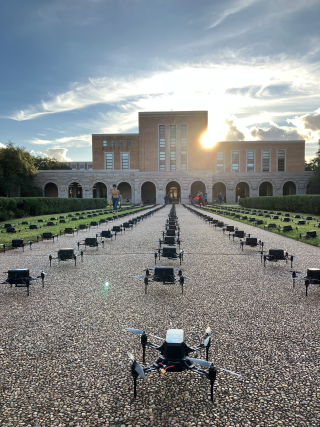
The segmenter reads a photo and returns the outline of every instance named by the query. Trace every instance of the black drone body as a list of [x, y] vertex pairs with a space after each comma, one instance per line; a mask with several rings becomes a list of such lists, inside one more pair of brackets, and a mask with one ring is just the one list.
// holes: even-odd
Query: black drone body
[[159, 247], [161, 248], [162, 245], [171, 246], [173, 246], [178, 245], [180, 250], [181, 241], [180, 239], [175, 237], [176, 236], [164, 236], [163, 240], [159, 239]]
[[[242, 239], [246, 237], [246, 233], [242, 230], [235, 229], [233, 233], [229, 233], [229, 240], [231, 235], [233, 238], [233, 242], [235, 238], [237, 238]], [[248, 234], [248, 237], [250, 237], [250, 234]]]
[[84, 245], [86, 250], [87, 246], [91, 248], [96, 248], [97, 250], [99, 246], [101, 243], [103, 247], [104, 246], [104, 242], [103, 240], [100, 242], [98, 241], [97, 236], [95, 237], [86, 237], [84, 241], [80, 241], [76, 242], [78, 246], [78, 250], [80, 249], [80, 245]]
[[285, 251], [281, 249], [269, 249], [269, 250], [268, 254], [263, 253], [259, 254], [261, 258], [261, 264], [262, 262], [262, 257], [264, 262], [264, 266], [266, 266], [266, 261], [275, 262], [281, 261], [285, 261], [287, 265], [288, 261], [290, 261], [291, 265], [291, 269], [292, 268], [293, 258], [296, 256], [290, 255]]
[[68, 234], [73, 235], [76, 233], [78, 234], [78, 229], [70, 227], [66, 227], [64, 230], [64, 234]]
[[180, 261], [180, 266], [181, 264], [183, 259], [183, 255], [184, 251], [182, 250], [177, 251], [176, 247], [174, 246], [164, 246], [159, 248], [157, 251], [153, 252], [155, 260], [155, 266], [157, 262], [157, 257], [160, 260], [161, 257], [166, 258], [171, 260], [175, 260], [179, 259]]
[[244, 240], [240, 239], [239, 243], [242, 249], [242, 251], [244, 250], [244, 246], [248, 246], [253, 248], [259, 246], [263, 251], [264, 242], [261, 241], [254, 237], [246, 237]]
[[45, 274], [41, 269], [40, 274], [40, 275], [34, 278], [30, 276], [29, 271], [29, 269], [24, 268], [22, 269], [11, 269], [7, 271], [8, 276], [6, 280], [5, 281], [0, 283], [1, 284], [10, 284], [11, 288], [14, 284], [16, 288], [17, 287], [26, 287], [27, 289], [27, 294], [29, 297], [29, 287], [32, 281], [38, 280], [42, 280], [42, 287], [44, 287], [44, 280]]
[[[240, 375], [228, 370], [222, 368], [218, 368], [212, 363], [208, 362], [209, 350], [211, 342], [211, 329], [207, 328], [205, 337], [203, 343], [193, 347], [188, 346], [184, 341], [184, 331], [181, 329], [168, 329], [165, 340], [159, 337], [148, 334], [141, 330], [130, 328], [125, 329], [129, 331], [141, 335], [141, 343], [143, 351], [143, 363], [145, 363], [145, 351], [147, 346], [160, 352], [160, 354], [157, 360], [149, 366], [143, 368], [140, 364], [136, 362], [133, 356], [129, 351], [127, 354], [132, 361], [131, 370], [131, 374], [134, 380], [134, 397], [136, 397], [136, 381], [138, 376], [145, 379], [145, 375], [152, 371], [157, 371], [163, 377], [168, 373], [181, 372], [188, 370], [205, 377], [210, 380], [211, 386], [211, 401], [213, 401], [213, 388], [217, 373], [217, 369], [221, 369], [236, 376], [241, 377]], [[197, 355], [193, 358], [188, 357], [192, 353], [203, 349], [206, 349], [206, 360], [196, 359]], [[153, 343], [148, 342], [148, 336], [165, 341], [159, 346]], [[196, 366], [195, 364], [209, 369], [207, 371]]]
[[318, 268], [308, 268], [306, 274], [300, 271], [292, 271], [293, 287], [295, 286], [295, 282], [296, 280], [303, 281], [306, 289], [306, 297], [308, 294], [308, 287], [311, 285], [316, 285], [320, 287], [320, 269]]
[[75, 252], [73, 248], [62, 248], [58, 250], [57, 257], [52, 257], [52, 255], [48, 254], [50, 264], [50, 268], [53, 259], [58, 259], [58, 262], [63, 261], [75, 260], [74, 261], [76, 267], [77, 257], [81, 255], [81, 261], [83, 261], [83, 251], [76, 251]]
[[1, 244], [0, 245], [1, 246], [3, 247], [5, 253], [7, 248], [15, 249], [22, 248], [23, 252], [25, 247], [25, 246], [29, 245], [31, 250], [33, 248], [31, 247], [33, 242], [31, 241], [26, 242], [28, 243], [24, 243], [23, 239], [13, 239], [11, 245]]
[[54, 234], [51, 232], [45, 232], [43, 233], [42, 234], [42, 241], [45, 240], [52, 240], [54, 242], [55, 237], [58, 241], [58, 234]]
[[[133, 276], [139, 278], [143, 278], [145, 286], [145, 293], [147, 293], [147, 288], [150, 282], [159, 282], [163, 284], [175, 284], [178, 282], [181, 286], [181, 292], [183, 295], [184, 285], [184, 281], [187, 280], [191, 280], [191, 279], [182, 275], [182, 270], [176, 268], [165, 266], [158, 266], [154, 268], [146, 269], [146, 273], [145, 276], [141, 275], [142, 276]], [[178, 271], [178, 276], [174, 273]]]

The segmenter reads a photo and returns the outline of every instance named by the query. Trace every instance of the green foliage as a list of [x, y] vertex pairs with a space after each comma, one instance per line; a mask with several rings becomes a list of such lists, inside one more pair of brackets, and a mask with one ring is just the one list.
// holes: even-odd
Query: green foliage
[[55, 158], [49, 157], [45, 157], [37, 156], [35, 157], [34, 158], [34, 163], [35, 167], [39, 170], [71, 170], [71, 168], [67, 165], [63, 163], [58, 162]]
[[240, 205], [244, 207], [250, 208], [271, 210], [292, 212], [307, 213], [320, 214], [320, 195], [294, 195], [290, 196], [281, 196], [259, 197], [254, 197], [244, 198], [240, 199]]
[[106, 199], [94, 198], [96, 199], [77, 199], [61, 198], [39, 197], [24, 197], [10, 198], [0, 197], [0, 220], [5, 220], [14, 217], [22, 217], [22, 211], [27, 216], [53, 214], [68, 212], [106, 208], [107, 204]]

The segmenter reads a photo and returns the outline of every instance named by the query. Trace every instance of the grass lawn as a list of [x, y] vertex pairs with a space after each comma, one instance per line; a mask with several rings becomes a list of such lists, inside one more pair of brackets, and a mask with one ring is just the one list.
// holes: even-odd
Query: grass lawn
[[[287, 212], [259, 210], [248, 208], [244, 208], [237, 206], [229, 206], [223, 205], [220, 207], [216, 205], [211, 206], [209, 205], [202, 209], [212, 212], [230, 219], [257, 227], [278, 234], [316, 246], [320, 246], [320, 229], [318, 229], [320, 222], [320, 216], [306, 214]], [[300, 237], [300, 235], [306, 234], [307, 231], [312, 231], [312, 230], [317, 232], [317, 237], [313, 238]], [[292, 231], [286, 232], [281, 231], [282, 228], [290, 224], [293, 229]], [[251, 218], [255, 218], [255, 220], [262, 220], [263, 224], [259, 225], [254, 222], [250, 221]], [[275, 224], [276, 228], [268, 228], [268, 224]], [[306, 225], [299, 224], [297, 223], [302, 220], [306, 221]], [[235, 218], [233, 214], [240, 215], [240, 218]], [[289, 218], [289, 222], [284, 222], [284, 218]], [[312, 217], [312, 220], [307, 220], [306, 217]], [[247, 217], [249, 219], [243, 219], [243, 217]], [[271, 217], [266, 217], [267, 214]]]
[[[83, 211], [77, 212], [79, 215], [75, 212], [71, 212], [47, 215], [39, 216], [35, 216], [0, 222], [0, 244], [10, 245], [13, 239], [23, 239], [25, 244], [29, 241], [37, 242], [37, 235], [40, 236], [45, 232], [51, 232], [60, 235], [60, 230], [63, 235], [63, 230], [68, 227], [77, 228], [81, 224], [90, 224], [91, 221], [95, 221], [99, 222], [100, 219], [104, 219], [109, 220], [113, 218], [112, 208], [108, 206], [104, 209]], [[122, 213], [128, 213], [137, 212], [143, 209], [142, 207], [134, 207], [129, 209], [123, 205], [119, 212], [119, 216]], [[20, 229], [20, 232], [12, 233], [7, 233], [4, 224], [10, 224], [16, 228], [16, 230]], [[51, 221], [58, 224], [51, 226], [46, 225], [50, 218], [56, 218]], [[30, 223], [42, 227], [37, 229], [29, 229]], [[60, 219], [66, 221], [66, 223], [59, 223]], [[22, 222], [28, 222], [28, 225], [23, 225]], [[3, 246], [0, 246], [0, 251], [3, 251]], [[78, 219], [81, 215], [85, 219]], [[89, 218], [87, 215], [96, 215]], [[43, 220], [43, 222], [38, 222], [38, 220]], [[96, 227], [92, 230], [98, 230]], [[9, 248], [5, 247], [7, 251]]]

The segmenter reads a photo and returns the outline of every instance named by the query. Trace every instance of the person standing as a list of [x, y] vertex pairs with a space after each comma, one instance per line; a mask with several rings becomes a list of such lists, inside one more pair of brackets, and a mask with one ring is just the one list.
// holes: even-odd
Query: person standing
[[221, 191], [218, 196], [219, 204], [221, 206], [223, 198]]
[[205, 198], [204, 201], [205, 199], [204, 205], [207, 205], [208, 201], [208, 196], [206, 192], [205, 194]]
[[200, 190], [198, 193], [199, 201], [198, 201], [200, 208], [203, 204], [203, 194]]
[[239, 204], [240, 199], [240, 195], [238, 195], [237, 200], [237, 204]]
[[120, 191], [116, 188], [116, 184], [113, 184], [113, 188], [111, 191], [111, 195], [110, 202], [112, 202], [113, 208], [113, 212], [114, 214], [118, 214], [117, 208], [120, 196]]

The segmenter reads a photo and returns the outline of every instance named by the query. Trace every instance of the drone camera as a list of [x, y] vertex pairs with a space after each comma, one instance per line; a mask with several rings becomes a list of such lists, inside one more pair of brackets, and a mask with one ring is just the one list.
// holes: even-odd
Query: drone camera
[[184, 332], [182, 329], [168, 329], [166, 336], [166, 340], [164, 344], [164, 355], [166, 359], [171, 360], [178, 360], [183, 359], [185, 355]]

